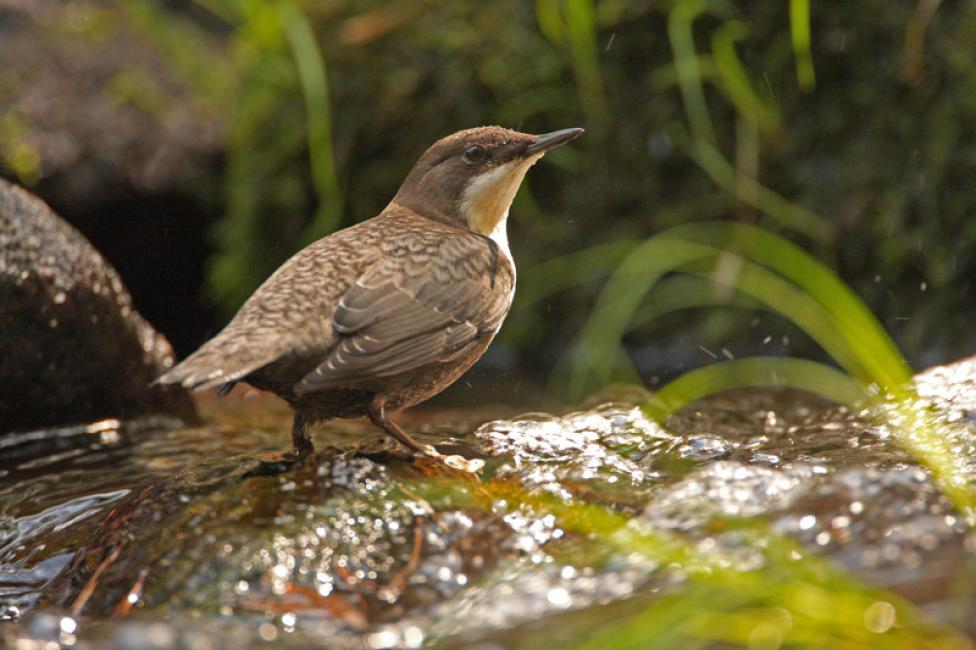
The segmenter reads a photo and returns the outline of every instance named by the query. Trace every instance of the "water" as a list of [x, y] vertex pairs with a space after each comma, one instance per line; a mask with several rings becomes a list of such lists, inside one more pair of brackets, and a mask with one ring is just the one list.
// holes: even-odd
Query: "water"
[[[677, 414], [663, 430], [630, 402], [611, 402], [561, 416], [534, 414], [473, 426], [484, 413], [422, 414], [406, 422], [422, 443], [446, 442], [451, 453], [485, 455], [486, 467], [478, 478], [404, 457], [361, 422], [339, 422], [317, 434], [318, 458], [273, 475], [261, 463], [286, 446], [289, 416], [275, 401], [240, 390], [223, 402], [204, 401], [206, 427], [183, 428], [171, 420], [112, 421], [0, 438], [0, 619], [0, 645], [28, 648], [50, 643], [81, 648], [248, 647], [418, 647], [435, 643], [455, 647], [574, 646], [595, 633], [636, 642], [673, 609], [690, 627], [660, 626], [655, 641], [677, 633], [713, 643], [736, 642], [735, 630], [691, 623], [725, 610], [743, 625], [742, 643], [768, 647], [794, 633], [829, 643], [881, 634], [892, 643], [965, 638], [946, 625], [972, 633], [973, 522], [955, 509], [879, 421], [797, 392], [756, 388], [715, 396]], [[976, 444], [976, 362], [921, 376], [919, 389], [957, 450]], [[816, 593], [829, 594], [829, 607], [817, 604]]]

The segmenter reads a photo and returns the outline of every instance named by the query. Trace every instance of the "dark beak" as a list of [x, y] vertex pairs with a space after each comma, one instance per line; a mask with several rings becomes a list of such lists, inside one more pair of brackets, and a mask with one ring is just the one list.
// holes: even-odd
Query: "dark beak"
[[528, 145], [525, 151], [527, 155], [542, 153], [566, 143], [578, 137], [584, 133], [584, 129], [580, 128], [569, 128], [550, 133], [540, 135], [536, 136], [536, 140]]

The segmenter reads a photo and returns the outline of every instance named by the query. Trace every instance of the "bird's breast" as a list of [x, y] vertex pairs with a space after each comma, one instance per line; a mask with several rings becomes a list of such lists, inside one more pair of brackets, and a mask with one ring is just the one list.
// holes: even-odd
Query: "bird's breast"
[[508, 210], [506, 210], [493, 229], [487, 236], [497, 245], [500, 253], [508, 263], [511, 269], [512, 277], [512, 285], [508, 296], [509, 306], [514, 298], [516, 283], [516, 267], [510, 249], [507, 233], [507, 228]]

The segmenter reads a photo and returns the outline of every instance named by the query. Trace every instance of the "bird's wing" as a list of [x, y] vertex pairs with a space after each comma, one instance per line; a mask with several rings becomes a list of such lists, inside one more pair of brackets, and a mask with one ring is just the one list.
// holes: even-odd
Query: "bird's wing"
[[364, 273], [341, 298], [332, 319], [332, 327], [339, 340], [325, 359], [297, 385], [296, 393], [304, 394], [331, 387], [349, 386], [371, 379], [395, 375], [433, 363], [450, 359], [477, 338], [496, 331], [507, 313], [515, 277], [507, 260], [500, 256], [497, 244], [489, 239], [467, 232], [447, 237], [442, 236], [425, 246], [420, 243], [404, 246], [410, 254], [389, 256]]
[[378, 257], [377, 238], [364, 234], [362, 226], [344, 230], [317, 241], [296, 254], [261, 285], [222, 331], [182, 362], [156, 380], [161, 384], [177, 384], [196, 389], [231, 385], [269, 364], [297, 350], [329, 349], [333, 342], [331, 333], [322, 316], [331, 314], [335, 305], [348, 287], [341, 282], [345, 274], [362, 272], [373, 265]]
[[236, 383], [252, 372], [275, 360], [279, 354], [277, 350], [269, 350], [262, 353], [236, 358], [216, 346], [204, 346], [182, 362], [157, 378], [153, 384], [172, 385], [178, 384], [192, 390], [219, 387], [218, 395], [222, 396], [231, 390]]

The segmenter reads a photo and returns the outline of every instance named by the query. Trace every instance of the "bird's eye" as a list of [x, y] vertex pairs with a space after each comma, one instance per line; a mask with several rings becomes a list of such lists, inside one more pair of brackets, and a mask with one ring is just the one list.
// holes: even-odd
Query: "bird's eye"
[[463, 154], [464, 158], [467, 162], [474, 163], [482, 162], [486, 157], [486, 152], [484, 148], [478, 145], [471, 145], [465, 149]]

